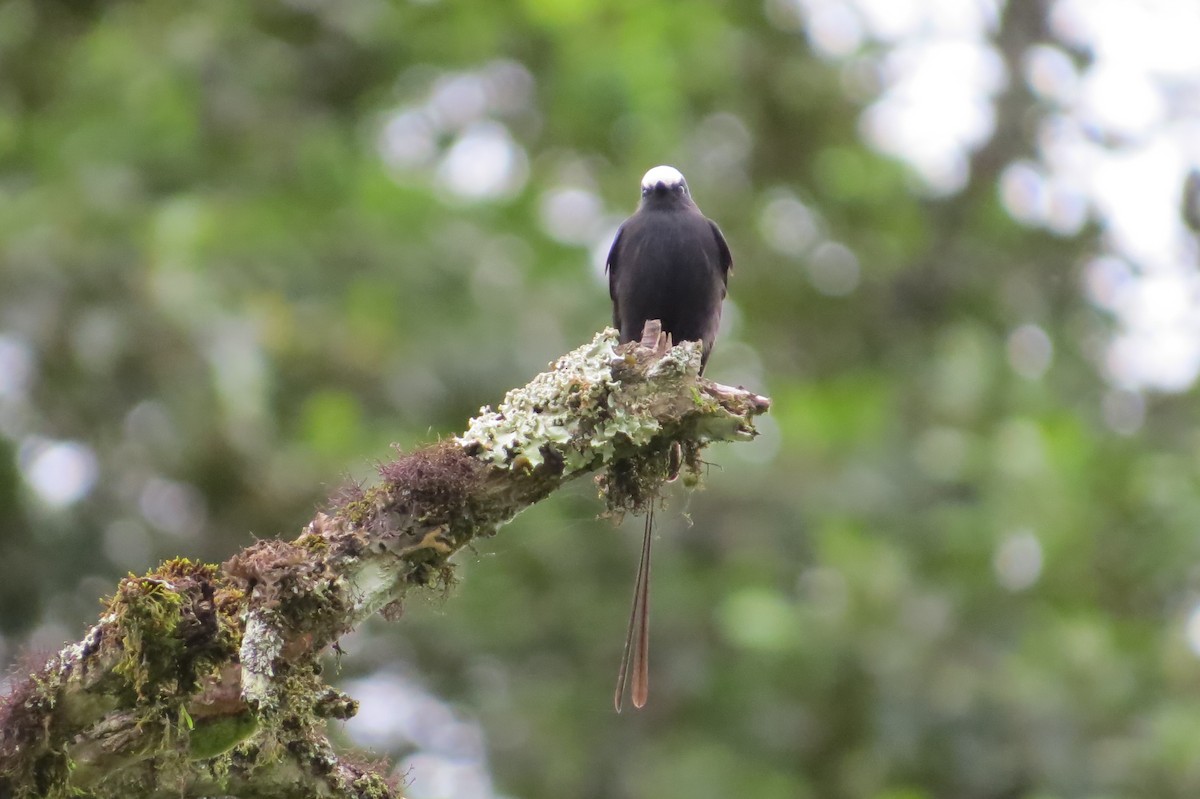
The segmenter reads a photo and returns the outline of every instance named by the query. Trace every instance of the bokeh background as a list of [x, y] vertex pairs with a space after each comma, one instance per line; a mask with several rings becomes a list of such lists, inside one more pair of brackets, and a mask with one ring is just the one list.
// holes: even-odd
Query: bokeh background
[[1181, 216], [1185, 174], [1200, 164], [1200, 4], [1186, 0], [761, 0], [716, 2], [572, 0], [207, 0], [203, 3], [6, 0], [0, 17], [0, 661], [77, 639], [119, 577], [175, 555], [220, 561], [258, 537], [291, 536], [343, 481], [371, 479], [375, 462], [462, 429], [467, 418], [609, 321], [602, 257], [650, 165], [678, 165], [704, 211], [722, 225], [736, 257], [724, 327], [708, 373], [774, 397], [757, 442], [713, 449], [703, 491], [675, 489], [660, 519], [653, 601], [652, 700], [644, 712], [615, 716], [610, 705], [641, 533], [635, 521], [614, 529], [586, 481], [558, 494], [458, 559], [459, 585], [347, 637], [336, 677], [364, 706], [337, 734], [346, 744], [389, 756], [414, 797], [868, 797], [874, 799], [1200, 796], [1200, 468], [1194, 383], [1200, 368], [1198, 249]]

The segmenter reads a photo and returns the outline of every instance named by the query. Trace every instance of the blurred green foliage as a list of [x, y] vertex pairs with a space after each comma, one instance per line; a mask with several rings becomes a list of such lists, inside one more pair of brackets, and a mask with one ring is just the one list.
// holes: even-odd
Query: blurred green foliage
[[[632, 582], [637, 534], [594, 519], [601, 506], [584, 484], [526, 513], [485, 548], [460, 556], [460, 583], [445, 597], [415, 604], [400, 625], [373, 625], [347, 644], [346, 676], [399, 668], [483, 724], [496, 788], [509, 796], [750, 797], [1195, 797], [1200, 788], [1200, 663], [1189, 645], [1200, 549], [1194, 402], [1186, 397], [1152, 399], [1136, 433], [1111, 431], [1100, 408], [1110, 394], [1093, 363], [1107, 322], [1082, 299], [1078, 269], [1097, 247], [1094, 232], [1066, 240], [1020, 227], [1006, 216], [994, 190], [1000, 166], [1033, 150], [1021, 135], [998, 135], [973, 157], [970, 185], [945, 201], [924, 196], [904, 168], [860, 144], [844, 73], [809, 53], [803, 35], [772, 27], [759, 4], [532, 0], [521, 2], [87, 2], [8, 0], [0, 11], [0, 355], [0, 574], [0, 626], [8, 654], [77, 637], [118, 575], [172, 555], [222, 560], [255, 537], [290, 536], [344, 479], [371, 479], [373, 461], [460, 430], [468, 416], [609, 321], [609, 302], [597, 262], [617, 221], [634, 208], [639, 175], [657, 162], [680, 166], [705, 212], [720, 222], [736, 254], [726, 326], [709, 374], [771, 394], [776, 404], [758, 443], [715, 449], [704, 491], [673, 494], [660, 519], [653, 602], [651, 703], [642, 713], [615, 717], [609, 704]], [[78, 501], [46, 502], [30, 479], [50, 441], [83, 443], [95, 467]], [[1009, 336], [1032, 323], [1054, 344], [1048, 371], [1030, 377], [1013, 368]], [[553, 191], [577, 188], [599, 206], [556, 217]], [[1015, 80], [1001, 111], [1039, 113]], [[1011, 3], [1001, 27], [1033, 7]]]

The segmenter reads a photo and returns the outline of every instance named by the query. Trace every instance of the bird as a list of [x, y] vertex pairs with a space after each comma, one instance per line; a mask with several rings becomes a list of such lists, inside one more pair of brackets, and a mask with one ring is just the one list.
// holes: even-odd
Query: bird
[[[638, 208], [618, 229], [606, 260], [614, 324], [622, 343], [640, 339], [646, 321], [658, 319], [673, 342], [700, 341], [702, 345], [700, 374], [704, 371], [719, 329], [722, 305], [733, 263], [730, 248], [716, 223], [704, 216], [694, 201], [683, 174], [673, 166], [658, 165], [646, 172], [641, 181], [641, 197]], [[648, 634], [653, 504], [647, 511], [631, 614], [614, 697], [615, 710], [621, 713], [627, 680], [631, 680], [631, 700], [636, 709], [644, 706], [648, 698]]]
[[646, 172], [641, 183], [641, 199], [637, 211], [620, 225], [606, 260], [614, 326], [619, 331], [621, 343], [640, 339], [645, 321], [660, 319], [664, 333], [670, 334], [673, 342], [702, 341], [702, 373], [717, 336], [732, 260], [730, 249], [718, 225], [703, 215], [693, 199], [683, 174], [673, 166], [659, 165]]

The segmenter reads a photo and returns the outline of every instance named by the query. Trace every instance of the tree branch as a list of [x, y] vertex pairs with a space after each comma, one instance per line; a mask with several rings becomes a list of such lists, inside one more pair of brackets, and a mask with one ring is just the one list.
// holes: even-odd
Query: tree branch
[[449, 581], [449, 557], [479, 536], [486, 536], [569, 480], [594, 471], [611, 513], [643, 510], [677, 466], [680, 451], [690, 479], [699, 479], [699, 450], [710, 441], [753, 438], [753, 417], [767, 411], [769, 399], [699, 378], [700, 345], [688, 342], [672, 348], [652, 322], [643, 341], [618, 347], [616, 331], [606, 330], [521, 388], [510, 391], [496, 411], [485, 407], [462, 435], [383, 464], [377, 487], [346, 489], [292, 541], [259, 541], [219, 567], [176, 558], [145, 575], [122, 580], [102, 616], [81, 641], [66, 647], [41, 668], [20, 678], [0, 705], [0, 797], [130, 796], [349, 797], [399, 796], [399, 790], [369, 765], [334, 754], [324, 734], [324, 720], [353, 717], [357, 704], [322, 681], [319, 654], [377, 611], [395, 617], [408, 590]]

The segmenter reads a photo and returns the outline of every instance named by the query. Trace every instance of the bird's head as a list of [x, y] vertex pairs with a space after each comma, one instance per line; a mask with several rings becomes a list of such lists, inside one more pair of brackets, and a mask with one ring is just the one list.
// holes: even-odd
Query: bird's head
[[681, 172], [672, 166], [661, 165], [652, 168], [642, 177], [641, 188], [642, 200], [643, 204], [667, 205], [674, 204], [687, 205], [692, 203], [690, 192], [685, 179]]

